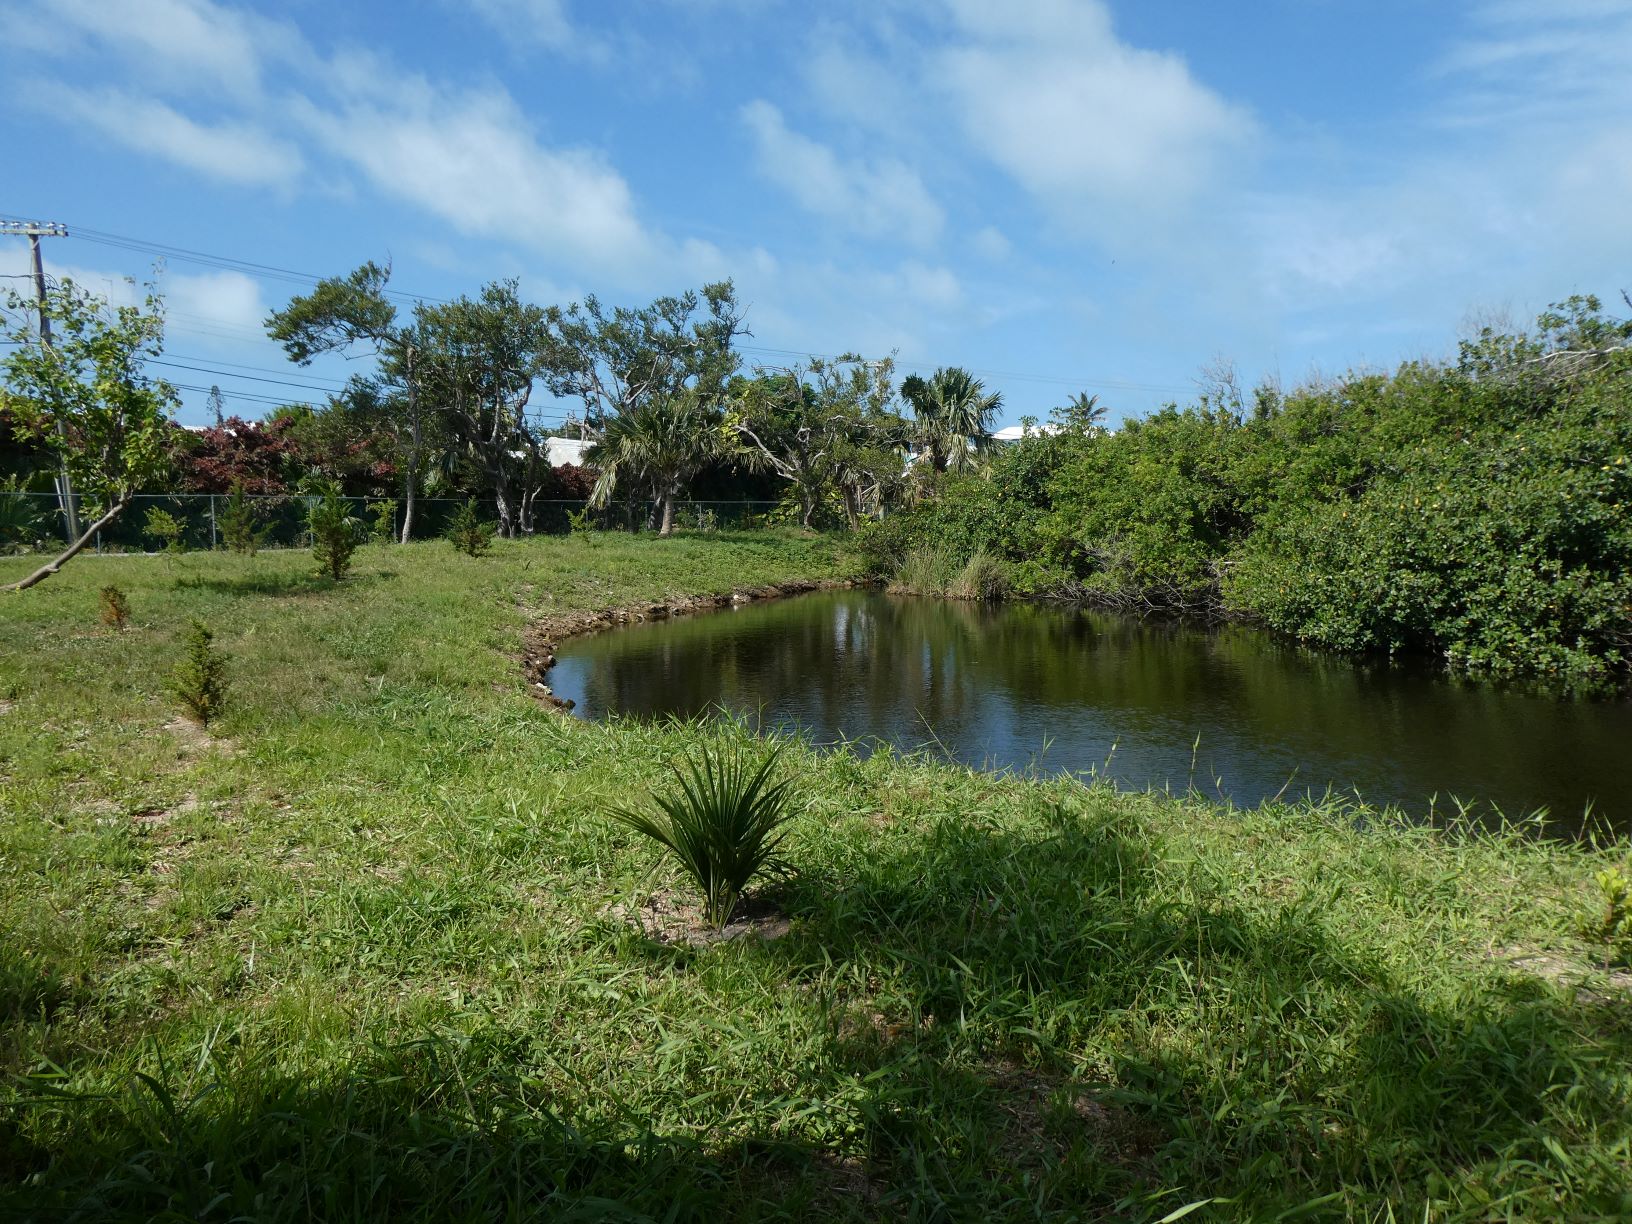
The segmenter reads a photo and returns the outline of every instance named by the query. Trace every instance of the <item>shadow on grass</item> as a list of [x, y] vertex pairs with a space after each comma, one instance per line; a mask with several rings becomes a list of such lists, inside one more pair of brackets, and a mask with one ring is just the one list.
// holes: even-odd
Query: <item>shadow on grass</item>
[[1572, 998], [1538, 981], [1464, 973], [1460, 992], [1419, 993], [1425, 965], [1413, 955], [1366, 954], [1336, 939], [1320, 907], [1270, 904], [1250, 913], [1227, 905], [1175, 902], [1158, 895], [1142, 841], [1060, 812], [1050, 835], [1024, 839], [948, 822], [908, 853], [871, 860], [841, 886], [805, 879], [789, 902], [804, 919], [801, 936], [767, 948], [797, 976], [868, 984], [828, 996], [830, 1048], [836, 1069], [867, 1084], [867, 1158], [877, 1183], [912, 1187], [913, 1204], [932, 1202], [953, 1215], [1004, 1213], [1017, 1202], [1064, 1214], [1083, 1209], [1160, 1216], [1184, 1203], [1215, 1196], [1233, 1201], [1228, 1214], [1267, 1218], [1289, 1211], [1339, 1218], [1437, 1198], [1480, 1217], [1502, 1198], [1546, 1215], [1567, 1191], [1572, 1214], [1632, 1217], [1632, 1197], [1618, 1155], [1631, 1126], [1625, 1069], [1632, 1057], [1632, 1016], [1626, 1007]]
[[344, 588], [369, 588], [395, 579], [399, 575], [393, 570], [355, 572], [338, 582], [308, 570], [293, 572], [259, 571], [227, 577], [211, 576], [191, 576], [178, 578], [176, 586], [234, 596], [256, 595], [297, 596], [320, 594]]
[[1632, 1053], [1632, 1025], [1622, 1009], [1578, 1003], [1539, 983], [1487, 978], [1429, 1004], [1413, 988], [1412, 957], [1365, 957], [1332, 937], [1321, 909], [1291, 904], [1254, 911], [1161, 897], [1151, 850], [1135, 831], [1058, 810], [1047, 827], [1023, 836], [950, 819], [911, 844], [860, 859], [832, 881], [808, 874], [784, 886], [796, 932], [776, 942], [661, 955], [666, 973], [763, 970], [794, 1019], [816, 1028], [818, 1056], [736, 1087], [737, 1101], [793, 1101], [777, 1123], [697, 1104], [690, 1136], [655, 1136], [606, 1088], [560, 1063], [540, 1074], [533, 1034], [500, 1028], [392, 1048], [327, 1079], [297, 1079], [232, 1052], [133, 1083], [115, 1098], [69, 1102], [31, 1081], [0, 1122], [0, 1206], [30, 1218], [368, 1219], [1075, 1218], [1158, 1218], [1189, 1202], [1220, 1197], [1219, 1218], [1375, 1218], [1404, 1203], [1411, 1217], [1505, 1214], [1609, 1219], [1631, 1208], [1615, 1152], [1627, 1133], [1624, 1068]]

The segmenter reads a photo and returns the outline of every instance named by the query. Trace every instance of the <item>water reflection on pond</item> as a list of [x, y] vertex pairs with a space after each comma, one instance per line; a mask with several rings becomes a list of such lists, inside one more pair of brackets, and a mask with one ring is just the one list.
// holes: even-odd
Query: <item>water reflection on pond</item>
[[1632, 703], [1569, 703], [1445, 679], [1425, 672], [1319, 656], [1238, 626], [1212, 630], [1035, 605], [981, 606], [850, 591], [816, 594], [697, 617], [635, 626], [564, 643], [550, 681], [558, 694], [578, 702], [578, 715], [693, 716], [723, 707], [770, 724], [800, 727], [817, 743], [881, 739], [903, 748], [930, 747], [971, 765], [1099, 773], [1130, 789], [1195, 787], [1248, 807], [1273, 796], [1335, 791], [1425, 814], [1434, 796], [1443, 810], [1452, 796], [1494, 804], [1514, 816], [1545, 805], [1563, 826], [1578, 825], [1587, 806], [1622, 829], [1632, 812]]

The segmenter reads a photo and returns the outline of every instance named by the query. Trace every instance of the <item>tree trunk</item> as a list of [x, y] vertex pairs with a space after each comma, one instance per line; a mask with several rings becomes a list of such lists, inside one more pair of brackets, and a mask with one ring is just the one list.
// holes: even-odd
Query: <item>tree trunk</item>
[[25, 590], [56, 573], [94, 539], [96, 533], [119, 517], [130, 504], [131, 498], [128, 494], [119, 499], [111, 509], [87, 528], [79, 538], [57, 557], [23, 579], [4, 588], [8, 590]]
[[498, 522], [498, 534], [504, 538], [514, 538], [517, 534], [516, 512], [511, 492], [508, 475], [504, 470], [502, 464], [493, 473], [493, 482]]
[[414, 514], [416, 491], [417, 475], [411, 465], [405, 477], [404, 512], [399, 543], [406, 544], [410, 538]]
[[661, 525], [658, 533], [660, 537], [668, 537], [672, 535], [674, 522], [674, 497], [672, 493], [664, 493], [661, 499]]
[[406, 544], [410, 539], [415, 507], [418, 469], [421, 463], [422, 429], [419, 411], [413, 347], [408, 345], [405, 355], [406, 377], [410, 424], [410, 450], [405, 481], [405, 503], [403, 523], [399, 543]]

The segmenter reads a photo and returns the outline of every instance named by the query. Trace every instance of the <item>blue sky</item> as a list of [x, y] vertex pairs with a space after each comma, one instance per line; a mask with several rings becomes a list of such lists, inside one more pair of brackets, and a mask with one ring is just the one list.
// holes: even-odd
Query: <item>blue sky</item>
[[[368, 258], [393, 260], [395, 288], [445, 298], [512, 275], [533, 300], [637, 302], [729, 275], [750, 309], [749, 360], [779, 365], [801, 352], [899, 353], [903, 371], [962, 363], [1005, 394], [1004, 421], [1043, 414], [1077, 390], [1097, 392], [1119, 417], [1192, 396], [1202, 367], [1227, 357], [1247, 384], [1450, 354], [1459, 333], [1484, 320], [1520, 320], [1573, 291], [1615, 298], [1632, 274], [1632, 0], [1261, 0], [1257, 3], [939, 0], [417, 0], [236, 4], [221, 0], [55, 0], [50, 7], [0, 0], [6, 164], [0, 214], [67, 221], [77, 236], [46, 243], [52, 267], [119, 294], [122, 275], [149, 276], [153, 250], [115, 244], [110, 235], [302, 272], [339, 273]], [[351, 369], [340, 361], [298, 372], [259, 332], [259, 320], [300, 286], [284, 278], [170, 258], [160, 277], [171, 307], [170, 351], [174, 381], [226, 391], [229, 410], [256, 416], [278, 397], [317, 399]], [[0, 274], [24, 269], [26, 245], [0, 238]], [[202, 420], [204, 392], [188, 390], [182, 419]]]

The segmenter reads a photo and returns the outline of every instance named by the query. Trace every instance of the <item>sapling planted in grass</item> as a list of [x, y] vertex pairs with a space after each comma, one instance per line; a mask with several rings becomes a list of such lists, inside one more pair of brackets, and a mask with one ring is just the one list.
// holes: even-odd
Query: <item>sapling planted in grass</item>
[[110, 585], [101, 588], [99, 595], [101, 622], [120, 631], [126, 630], [130, 613], [128, 599], [124, 592], [116, 586]]
[[397, 504], [394, 499], [382, 499], [367, 503], [367, 509], [371, 517], [370, 532], [372, 538], [380, 542], [390, 543], [396, 540], [396, 516]]
[[154, 507], [148, 510], [144, 520], [143, 535], [157, 543], [164, 552], [173, 555], [185, 551], [185, 525], [177, 518], [162, 508]]
[[191, 717], [205, 726], [219, 713], [224, 702], [226, 689], [225, 661], [213, 645], [213, 633], [203, 622], [195, 619], [190, 626], [186, 638], [186, 653], [173, 672], [171, 680], [172, 691], [186, 708]]
[[480, 520], [474, 499], [468, 499], [453, 515], [445, 536], [460, 551], [473, 558], [481, 556], [488, 551], [494, 532], [494, 525]]
[[218, 516], [221, 534], [229, 549], [236, 554], [254, 556], [264, 542], [266, 531], [260, 524], [257, 507], [250, 500], [241, 484], [235, 484]]
[[671, 794], [654, 796], [659, 813], [617, 808], [610, 815], [667, 848], [702, 892], [706, 920], [717, 930], [727, 923], [748, 883], [776, 862], [776, 853], [790, 816], [788, 809], [791, 780], [771, 781], [782, 752], [777, 747], [757, 762], [746, 752], [705, 751], [700, 761], [688, 761], [685, 768], [672, 766], [679, 789]]
[[312, 488], [313, 497], [308, 507], [308, 528], [311, 534], [313, 555], [319, 574], [338, 581], [349, 571], [352, 555], [358, 544], [360, 524], [350, 512], [350, 506], [334, 481], [317, 481]]

